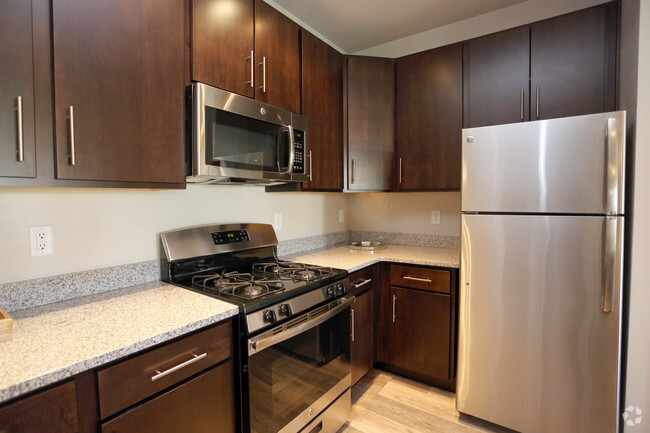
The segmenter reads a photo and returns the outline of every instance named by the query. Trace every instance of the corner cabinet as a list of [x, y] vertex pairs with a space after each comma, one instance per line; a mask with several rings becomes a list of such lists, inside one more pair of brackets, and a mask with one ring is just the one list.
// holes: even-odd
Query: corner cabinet
[[461, 164], [462, 92], [462, 44], [454, 44], [396, 59], [396, 108], [395, 113], [396, 147], [395, 190], [400, 191], [460, 190]]
[[262, 0], [192, 0], [191, 5], [192, 34], [191, 39], [191, 79], [249, 97], [294, 112], [300, 112], [301, 107], [300, 80], [300, 29], [298, 25]]
[[309, 181], [303, 184], [303, 190], [328, 191], [341, 191], [343, 187], [343, 82], [344, 56], [307, 31], [302, 30], [302, 114], [308, 118], [308, 151]]
[[184, 183], [184, 10], [182, 2], [171, 0], [129, 0], [101, 1], [69, 0], [62, 2], [52, 2], [52, 16], [55, 109], [56, 177], [60, 179], [169, 183]]
[[0, 176], [15, 177], [36, 177], [34, 117], [34, 74], [33, 70], [32, 9], [31, 0], [11, 0], [3, 2], [0, 17], [0, 83]]
[[375, 265], [349, 274], [352, 287], [351, 292], [356, 298], [356, 302], [351, 305], [351, 350], [350, 354], [352, 385], [356, 384], [376, 363], [376, 341], [375, 306], [377, 297], [376, 293], [378, 285]]
[[379, 322], [380, 332], [378, 360], [389, 370], [451, 391], [455, 391], [456, 317], [456, 292], [457, 270], [389, 264], [389, 284], [382, 289]]
[[616, 2], [596, 6], [513, 29], [485, 36], [465, 42], [464, 65], [464, 128], [612, 111], [616, 109], [617, 9]]
[[349, 56], [347, 62], [345, 91], [346, 95], [346, 152], [345, 191], [389, 191], [392, 187], [394, 152], [395, 70], [394, 59], [354, 56]]

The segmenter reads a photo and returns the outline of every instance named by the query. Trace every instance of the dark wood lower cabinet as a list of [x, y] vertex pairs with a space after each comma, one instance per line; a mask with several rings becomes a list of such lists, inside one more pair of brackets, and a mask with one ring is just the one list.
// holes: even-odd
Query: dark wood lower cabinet
[[375, 301], [376, 297], [375, 293], [376, 279], [374, 276], [374, 267], [370, 267], [356, 272], [350, 275], [352, 286], [352, 294], [356, 296], [356, 301], [352, 306], [352, 320], [351, 351], [350, 355], [351, 361], [352, 386], [358, 381], [376, 364]]
[[[422, 267], [412, 267], [401, 265], [390, 265], [389, 276], [382, 287], [379, 318], [378, 360], [384, 368], [402, 375], [449, 390], [455, 390], [456, 317], [456, 270], [446, 269], [433, 269]], [[402, 280], [405, 269], [413, 269], [413, 275], [425, 275], [448, 274], [446, 286], [442, 286], [431, 277], [412, 277], [422, 280], [432, 278], [431, 285], [418, 288], [410, 288], [406, 285], [413, 280], [407, 278], [402, 287], [389, 283]]]
[[124, 433], [128, 432], [149, 433], [173, 433], [182, 432], [205, 433], [231, 433], [235, 431], [234, 419], [234, 389], [232, 360], [221, 365], [121, 415], [102, 425], [101, 433]]

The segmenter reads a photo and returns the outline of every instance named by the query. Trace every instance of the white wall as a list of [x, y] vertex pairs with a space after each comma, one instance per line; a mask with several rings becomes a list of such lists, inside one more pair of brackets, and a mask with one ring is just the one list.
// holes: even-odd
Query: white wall
[[469, 39], [522, 25], [607, 2], [612, 0], [530, 0], [485, 14], [414, 35], [354, 53], [358, 55], [362, 55], [395, 58]]
[[636, 105], [636, 150], [634, 188], [634, 223], [632, 237], [632, 251], [629, 299], [629, 318], [627, 372], [625, 407], [630, 406], [638, 407], [643, 411], [641, 424], [625, 427], [624, 432], [629, 433], [650, 431], [650, 318], [650, 266], [650, 225], [647, 220], [650, 213], [650, 169], [650, 88], [650, 3], [646, 0], [624, 0], [623, 8], [639, 8], [638, 84]]
[[[338, 209], [347, 210], [347, 198], [341, 193], [265, 193], [263, 187], [245, 186], [201, 186], [189, 185], [187, 190], [167, 191], [0, 188], [0, 283], [16, 281], [71, 272], [157, 259], [158, 255], [157, 233], [163, 231], [192, 225], [227, 222], [252, 222], [273, 223], [274, 213], [282, 212], [283, 228], [276, 231], [279, 241], [347, 230], [347, 221], [338, 223]], [[29, 226], [53, 226], [54, 255], [31, 258], [29, 247]]]
[[[402, 233], [435, 234], [460, 236], [460, 192], [429, 192], [425, 193], [379, 193], [349, 194], [348, 205], [350, 213], [349, 229], [355, 231], [393, 232]], [[434, 209], [441, 212], [440, 225], [431, 224], [431, 213]]]

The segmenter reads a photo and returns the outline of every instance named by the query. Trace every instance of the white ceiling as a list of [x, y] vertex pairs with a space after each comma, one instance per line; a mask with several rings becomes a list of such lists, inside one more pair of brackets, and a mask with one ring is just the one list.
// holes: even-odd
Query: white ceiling
[[347, 53], [352, 53], [469, 18], [519, 3], [526, 0], [266, 0], [271, 4], [276, 5], [285, 10]]

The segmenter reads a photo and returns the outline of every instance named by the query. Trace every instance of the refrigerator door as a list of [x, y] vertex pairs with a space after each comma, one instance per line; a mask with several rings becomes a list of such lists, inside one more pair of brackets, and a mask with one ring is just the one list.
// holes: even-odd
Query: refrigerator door
[[462, 212], [598, 214], [625, 214], [623, 209], [625, 158], [625, 111], [467, 129], [463, 129], [462, 200]]
[[617, 431], [619, 382], [621, 279], [623, 217], [591, 216], [475, 215], [462, 215], [461, 291], [457, 410], [524, 433], [611, 433]]

